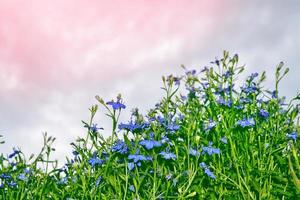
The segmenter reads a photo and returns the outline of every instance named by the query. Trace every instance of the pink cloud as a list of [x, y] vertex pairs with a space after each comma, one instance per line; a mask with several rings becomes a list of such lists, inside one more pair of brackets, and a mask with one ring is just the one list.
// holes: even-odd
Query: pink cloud
[[104, 79], [112, 77], [114, 74], [121, 75], [133, 69], [142, 67], [143, 62], [167, 54], [175, 56], [179, 50], [185, 47], [190, 48], [195, 40], [208, 34], [214, 29], [213, 22], [214, 17], [221, 15], [223, 11], [222, 4], [210, 0], [198, 1], [145, 1], [116, 1], [52, 0], [46, 1], [36, 0], [26, 1], [2, 0], [0, 4], [0, 66], [6, 75], [7, 79], [13, 80], [16, 87], [21, 84], [25, 88], [49, 87], [58, 84], [71, 85], [82, 80], [93, 79]]

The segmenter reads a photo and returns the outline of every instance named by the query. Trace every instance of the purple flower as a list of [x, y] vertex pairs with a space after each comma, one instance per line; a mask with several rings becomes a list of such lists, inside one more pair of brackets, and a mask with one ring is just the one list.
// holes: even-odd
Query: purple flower
[[127, 145], [121, 140], [117, 140], [117, 141], [111, 148], [112, 152], [117, 152], [121, 154], [125, 154], [128, 153], [129, 149]]
[[244, 128], [247, 127], [251, 127], [255, 125], [255, 122], [253, 118], [248, 118], [250, 119], [243, 118], [245, 119], [237, 121], [237, 125], [238, 125]]
[[121, 131], [123, 129], [133, 132], [139, 129], [140, 130], [142, 130], [150, 126], [148, 125], [150, 124], [146, 123], [138, 124], [131, 121], [128, 124], [120, 123], [118, 127]]
[[289, 134], [286, 134], [286, 136], [288, 139], [292, 139], [296, 141], [296, 140], [298, 136], [297, 132], [293, 132]]
[[248, 86], [246, 87], [241, 87], [241, 90], [245, 93], [247, 94], [254, 93], [259, 90], [258, 89], [256, 86]]
[[259, 111], [260, 116], [264, 118], [268, 118], [269, 117], [269, 113], [265, 110], [264, 109], [260, 109], [260, 113]]
[[173, 124], [169, 124], [166, 126], [166, 130], [173, 132], [178, 130], [180, 127], [179, 125], [172, 123]]
[[164, 159], [168, 160], [172, 159], [175, 160], [176, 159], [176, 155], [172, 153], [168, 152], [165, 152], [163, 151], [158, 154], [162, 156], [163, 156]]
[[5, 173], [2, 173], [0, 176], [1, 179], [3, 179], [7, 180], [11, 178], [11, 176]]
[[160, 147], [161, 145], [161, 143], [157, 141], [153, 140], [143, 140], [139, 142], [139, 144], [146, 148], [148, 150], [149, 150], [155, 147]]
[[102, 130], [104, 129], [100, 127], [99, 129], [97, 126], [97, 124], [93, 124], [90, 128], [90, 130], [94, 133], [95, 133], [99, 130], [102, 129]]

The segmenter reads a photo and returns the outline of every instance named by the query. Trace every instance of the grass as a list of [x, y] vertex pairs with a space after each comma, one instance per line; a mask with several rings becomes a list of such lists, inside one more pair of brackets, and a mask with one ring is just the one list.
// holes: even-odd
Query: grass
[[[119, 117], [123, 109], [127, 109], [120, 94], [115, 101], [106, 102], [96, 95], [97, 104], [89, 108], [91, 116], [88, 121], [82, 121], [87, 130], [86, 135], [72, 143], [74, 157], [67, 159], [64, 167], [58, 167], [55, 160], [49, 160], [51, 153], [55, 150], [52, 145], [56, 139], [44, 133], [44, 144], [40, 153], [27, 159], [20, 149], [14, 149], [10, 155], [0, 155], [0, 199], [157, 199], [300, 199], [300, 175], [298, 134], [299, 130], [299, 107], [300, 93], [288, 102], [280, 94], [278, 87], [279, 83], [288, 72], [288, 68], [284, 68], [283, 63], [279, 63], [275, 72], [274, 90], [265, 90], [262, 85], [267, 73], [252, 73], [239, 88], [235, 84], [245, 67], [238, 65], [238, 55], [231, 56], [224, 50], [223, 58], [212, 62], [210, 67], [205, 67], [197, 71], [184, 69], [185, 73], [181, 76], [163, 76], [164, 97], [144, 116], [135, 108], [128, 122], [119, 123]], [[104, 130], [95, 124], [94, 118], [100, 105], [106, 109], [106, 115], [112, 120], [112, 132], [110, 138], [103, 137]]]

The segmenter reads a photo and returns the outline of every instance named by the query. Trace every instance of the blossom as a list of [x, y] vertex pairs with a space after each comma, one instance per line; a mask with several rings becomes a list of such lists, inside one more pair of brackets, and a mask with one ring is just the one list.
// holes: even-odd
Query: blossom
[[298, 136], [297, 132], [291, 132], [293, 133], [286, 134], [286, 136], [288, 139], [292, 139], [296, 141], [296, 140]]
[[21, 151], [14, 148], [13, 149], [13, 153], [11, 153], [8, 157], [8, 158], [12, 158], [21, 153]]
[[125, 154], [128, 153], [129, 149], [125, 142], [121, 140], [117, 140], [117, 141], [111, 148], [112, 152], [117, 152], [121, 154]]
[[96, 187], [98, 187], [103, 178], [101, 177], [103, 176], [99, 176], [96, 181]]
[[128, 189], [133, 192], [135, 192], [135, 187], [132, 185], [130, 185]]
[[253, 118], [248, 118], [250, 119], [243, 118], [245, 119], [237, 121], [237, 125], [238, 125], [244, 128], [246, 127], [250, 127], [255, 125], [255, 122]]
[[215, 122], [211, 119], [209, 119], [209, 122], [205, 130], [209, 130], [213, 128], [217, 125], [216, 122]]
[[190, 148], [189, 150], [189, 154], [195, 156], [199, 156], [200, 154], [196, 149]]
[[22, 173], [20, 174], [19, 174], [17, 178], [20, 180], [25, 181], [27, 180], [27, 178], [25, 174], [26, 173]]
[[260, 109], [259, 113], [261, 117], [262, 116], [264, 118], [268, 118], [269, 117], [269, 113], [265, 110], [264, 109]]
[[222, 137], [220, 140], [222, 143], [227, 144], [228, 142], [226, 137]]
[[208, 155], [219, 154], [220, 154], [220, 149], [218, 148], [213, 148], [212, 146], [212, 142], [209, 142], [209, 146], [205, 147], [202, 147], [202, 154], [203, 154], [207, 153]]
[[93, 167], [97, 165], [102, 165], [104, 162], [105, 161], [99, 158], [95, 156], [97, 155], [95, 154], [94, 153], [93, 157], [88, 160], [88, 162], [91, 166], [92, 164], [92, 168]]
[[128, 166], [128, 170], [131, 171], [134, 167], [134, 162], [129, 162], [127, 168]]
[[161, 145], [161, 143], [157, 141], [153, 140], [143, 140], [139, 142], [139, 144], [146, 148], [148, 150], [149, 150], [155, 147], [160, 147]]
[[106, 103], [107, 105], [111, 105], [113, 108], [113, 110], [124, 109], [127, 107], [122, 103], [120, 102], [120, 98], [118, 98], [117, 102], [114, 102], [113, 100]]
[[210, 178], [215, 179], [216, 179], [216, 177], [213, 173], [213, 172], [210, 171], [210, 170], [204, 162], [202, 162], [198, 165], [200, 165], [200, 167], [204, 169], [205, 174], [207, 174]]
[[175, 160], [176, 159], [176, 155], [172, 153], [168, 152], [165, 152], [163, 151], [158, 154], [164, 157], [164, 159], [168, 160], [172, 159]]
[[146, 156], [138, 154], [130, 154], [128, 157], [129, 160], [133, 160], [134, 163], [136, 163], [140, 161], [148, 161], [150, 160], [151, 162], [152, 158], [150, 156]]
[[140, 124], [135, 123], [132, 121], [131, 120], [128, 124], [122, 123], [119, 124], [118, 127], [121, 131], [123, 129], [133, 132], [136, 130], [140, 129], [141, 130], [146, 128], [150, 125], [148, 123], [144, 123]]

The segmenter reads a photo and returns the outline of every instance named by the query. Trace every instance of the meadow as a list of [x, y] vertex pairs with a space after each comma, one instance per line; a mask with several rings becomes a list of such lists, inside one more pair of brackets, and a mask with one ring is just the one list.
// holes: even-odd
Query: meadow
[[[55, 138], [44, 133], [44, 144], [39, 154], [26, 158], [21, 149], [14, 148], [9, 155], [0, 154], [0, 199], [6, 200], [27, 199], [62, 199], [66, 200], [93, 199], [204, 199], [279, 199], [283, 200], [300, 199], [299, 130], [299, 107], [300, 93], [288, 101], [280, 92], [279, 84], [288, 73], [289, 69], [281, 62], [275, 69], [275, 77], [274, 88], [266, 90], [263, 86], [266, 76], [266, 72], [249, 74], [242, 84], [237, 85], [237, 81], [246, 66], [239, 66], [239, 57], [224, 51], [222, 58], [214, 60], [209, 66], [191, 70], [183, 66], [183, 74], [179, 76], [162, 76], [162, 89], [165, 95], [146, 114], [140, 113], [139, 109], [133, 109], [127, 122], [120, 122], [119, 118], [123, 110], [127, 108], [120, 94], [113, 100], [106, 100], [96, 95], [96, 104], [90, 107], [90, 119], [83, 120], [82, 124], [86, 129], [86, 133], [72, 142], [73, 156], [66, 159], [64, 166], [58, 166], [56, 160], [49, 159], [55, 148]], [[100, 106], [106, 110], [106, 114], [111, 120], [112, 131], [109, 137], [103, 137], [108, 133], [93, 120]]]

